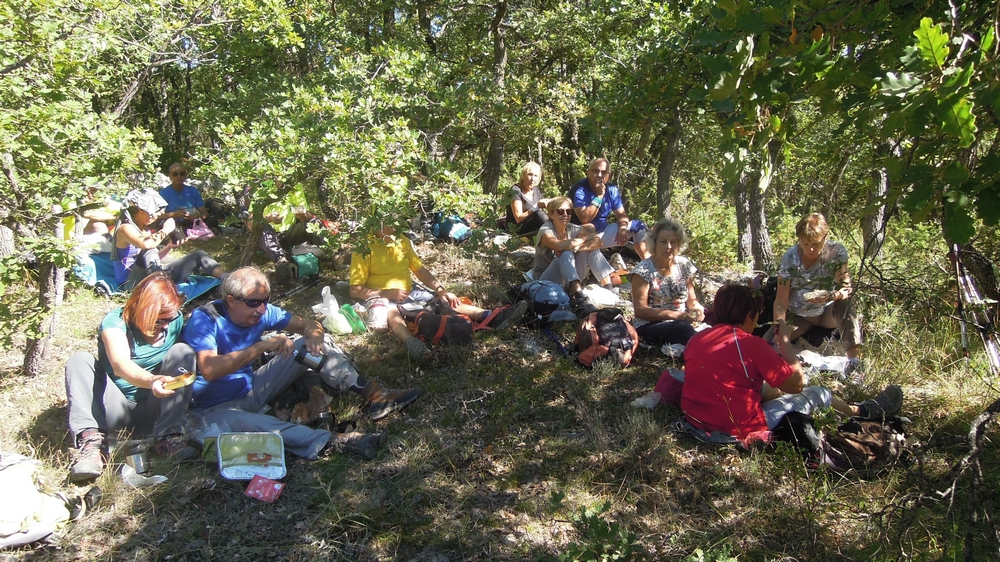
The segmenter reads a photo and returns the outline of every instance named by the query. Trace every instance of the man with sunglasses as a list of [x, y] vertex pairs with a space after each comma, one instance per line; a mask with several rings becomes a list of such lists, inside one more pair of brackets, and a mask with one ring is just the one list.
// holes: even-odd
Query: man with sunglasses
[[[585, 177], [571, 187], [569, 195], [573, 201], [575, 216], [574, 223], [583, 225], [592, 224], [596, 230], [601, 235], [603, 247], [624, 246], [632, 239], [634, 248], [640, 259], [650, 258], [646, 245], [646, 227], [642, 221], [629, 219], [624, 209], [620, 189], [616, 184], [610, 183], [610, 162], [605, 158], [596, 158], [590, 164]], [[609, 222], [613, 212], [615, 221]]]
[[[173, 162], [168, 169], [171, 184], [162, 188], [159, 193], [168, 203], [161, 221], [172, 217], [179, 228], [175, 231], [181, 240], [185, 237], [184, 232], [193, 225], [193, 220], [199, 218], [204, 219], [209, 215], [202, 195], [197, 188], [187, 183], [188, 173], [184, 165], [178, 162]], [[181, 241], [175, 239], [175, 243]]]
[[[371, 420], [378, 420], [413, 403], [422, 392], [419, 388], [403, 391], [395, 391], [382, 387], [377, 381], [364, 379], [344, 352], [325, 335], [322, 326], [314, 320], [304, 319], [269, 303], [270, 285], [265, 275], [255, 267], [243, 267], [232, 273], [221, 285], [222, 299], [203, 306], [194, 311], [182, 336], [197, 354], [198, 375], [193, 388], [192, 409], [202, 415], [207, 425], [214, 423], [239, 431], [263, 431], [280, 433], [288, 450], [295, 455], [313, 460], [331, 451], [350, 452], [366, 458], [375, 457], [381, 436], [353, 432], [333, 435], [325, 429], [314, 429], [258, 413], [310, 368], [294, 358], [307, 353], [323, 361], [318, 373], [327, 385], [342, 391], [348, 390], [360, 395], [365, 401], [364, 411]], [[265, 354], [274, 354], [274, 358], [254, 372], [252, 362]], [[292, 339], [279, 332], [263, 339], [264, 332], [287, 331], [304, 337]]]

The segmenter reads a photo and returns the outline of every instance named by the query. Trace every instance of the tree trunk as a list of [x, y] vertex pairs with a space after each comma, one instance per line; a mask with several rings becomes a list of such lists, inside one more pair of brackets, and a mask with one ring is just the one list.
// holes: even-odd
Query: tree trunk
[[[863, 234], [864, 248], [859, 276], [863, 273], [866, 263], [880, 256], [885, 237], [885, 232], [889, 213], [884, 200], [890, 189], [890, 183], [886, 167], [880, 163], [872, 173], [875, 183], [875, 189], [868, 191], [867, 206], [874, 209], [861, 218], [861, 225]], [[876, 150], [876, 154], [882, 155], [879, 160], [890, 156], [891, 145], [887, 143]]]
[[752, 254], [751, 234], [749, 222], [750, 212], [750, 206], [747, 191], [747, 185], [746, 174], [741, 174], [740, 179], [735, 188], [733, 193], [735, 206], [738, 234], [737, 258], [740, 263], [746, 263], [750, 261]]
[[504, 145], [503, 141], [497, 138], [493, 138], [490, 143], [490, 147], [487, 156], [483, 172], [483, 194], [492, 195], [497, 193], [504, 155]]
[[660, 150], [657, 172], [657, 214], [661, 217], [670, 217], [669, 207], [672, 195], [671, 182], [672, 170], [679, 152], [679, 142], [682, 132], [682, 125], [679, 117], [675, 117], [670, 126], [662, 130], [662, 146]]
[[[50, 262], [39, 262], [38, 267], [38, 280], [39, 304], [43, 315], [48, 314], [52, 309], [54, 294], [55, 265]], [[27, 340], [22, 368], [26, 376], [34, 377], [40, 375], [48, 339], [47, 335], [40, 338], [28, 338]], [[46, 333], [44, 323], [41, 332]]]
[[0, 258], [2, 258], [13, 255], [15, 250], [14, 243], [14, 234], [12, 230], [6, 226], [0, 225]]
[[765, 192], [760, 186], [760, 179], [761, 175], [759, 172], [751, 175], [751, 180], [747, 186], [747, 197], [749, 205], [749, 217], [748, 224], [750, 233], [751, 251], [753, 257], [754, 269], [771, 273], [773, 265], [773, 253], [767, 229], [765, 206]]
[[[493, 39], [493, 64], [494, 82], [497, 89], [496, 95], [503, 96], [508, 55], [503, 23], [508, 10], [506, 0], [502, 0], [496, 4], [494, 17], [491, 23], [490, 33]], [[490, 144], [483, 172], [483, 193], [490, 195], [497, 193], [504, 157], [504, 140], [500, 137], [503, 133], [495, 126], [489, 132]]]
[[258, 248], [259, 241], [263, 232], [262, 219], [258, 220], [254, 220], [240, 258], [239, 266], [242, 267], [250, 264]]
[[831, 209], [836, 208], [836, 194], [850, 160], [852, 154], [848, 153], [843, 154], [837, 165], [831, 178], [822, 213], [828, 216]]

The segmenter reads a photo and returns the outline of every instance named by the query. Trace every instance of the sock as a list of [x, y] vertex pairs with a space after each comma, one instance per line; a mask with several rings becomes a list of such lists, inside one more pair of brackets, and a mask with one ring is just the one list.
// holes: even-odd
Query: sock
[[359, 374], [354, 382], [349, 389], [352, 392], [358, 393], [360, 394], [364, 389], [368, 381], [363, 377]]

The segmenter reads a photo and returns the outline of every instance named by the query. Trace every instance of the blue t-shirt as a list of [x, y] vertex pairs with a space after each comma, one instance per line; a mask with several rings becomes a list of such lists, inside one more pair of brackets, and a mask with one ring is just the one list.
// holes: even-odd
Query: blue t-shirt
[[[265, 312], [258, 323], [249, 327], [238, 326], [229, 319], [227, 309], [220, 299], [194, 310], [182, 334], [183, 340], [191, 346], [195, 352], [214, 350], [220, 355], [243, 350], [260, 341], [263, 332], [284, 329], [292, 318], [292, 314], [276, 306], [268, 304]], [[212, 381], [207, 381], [199, 371], [193, 386], [193, 395], [192, 406], [196, 408], [205, 408], [243, 397], [251, 390], [254, 373], [250, 362], [235, 372]]]
[[198, 189], [185, 183], [183, 190], [179, 192], [169, 185], [161, 189], [159, 193], [167, 203], [166, 212], [173, 212], [183, 208], [198, 209], [205, 206], [202, 195]]
[[[623, 208], [620, 189], [616, 184], [607, 184], [602, 203], [592, 223], [598, 233], [602, 233], [606, 228], [608, 220], [613, 212]], [[571, 190], [574, 208], [585, 208], [591, 205], [591, 201], [596, 196], [590, 188], [587, 177], [574, 184]]]

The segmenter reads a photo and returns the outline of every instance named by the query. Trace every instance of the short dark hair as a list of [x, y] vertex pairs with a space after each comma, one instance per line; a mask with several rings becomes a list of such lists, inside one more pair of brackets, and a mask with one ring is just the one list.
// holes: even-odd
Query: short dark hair
[[733, 283], [729, 283], [722, 286], [716, 294], [712, 308], [719, 322], [731, 325], [741, 325], [750, 315], [759, 313], [762, 309], [763, 299], [760, 293], [744, 285]]

